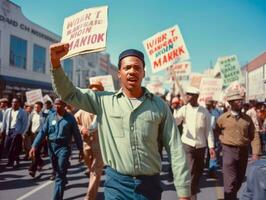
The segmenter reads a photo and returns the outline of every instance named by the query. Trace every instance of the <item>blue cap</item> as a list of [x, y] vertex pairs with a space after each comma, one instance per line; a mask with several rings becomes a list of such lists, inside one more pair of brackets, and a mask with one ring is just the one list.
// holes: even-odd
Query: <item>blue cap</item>
[[119, 57], [118, 66], [120, 70], [120, 63], [123, 58], [130, 56], [134, 56], [138, 58], [143, 62], [143, 66], [145, 67], [144, 54], [140, 51], [133, 49], [130, 49], [126, 50], [121, 53], [120, 53]]

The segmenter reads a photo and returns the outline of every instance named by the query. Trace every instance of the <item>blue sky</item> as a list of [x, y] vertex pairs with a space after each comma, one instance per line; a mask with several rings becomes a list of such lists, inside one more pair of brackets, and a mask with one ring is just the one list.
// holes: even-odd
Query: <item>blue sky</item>
[[[61, 36], [64, 18], [76, 13], [86, 8], [105, 5], [109, 6], [108, 21], [107, 46], [106, 52], [110, 53], [112, 63], [116, 64], [119, 53], [124, 50], [130, 48], [135, 48], [144, 52], [142, 41], [159, 32], [176, 24], [179, 26], [191, 58], [193, 72], [202, 72], [216, 62], [217, 57], [235, 54], [238, 58], [241, 66], [266, 50], [266, 0], [133, 0], [67, 0], [45, 0], [41, 1], [31, 0], [11, 0], [20, 6], [25, 16], [32, 21]], [[145, 53], [148, 73], [150, 74], [148, 55]]]

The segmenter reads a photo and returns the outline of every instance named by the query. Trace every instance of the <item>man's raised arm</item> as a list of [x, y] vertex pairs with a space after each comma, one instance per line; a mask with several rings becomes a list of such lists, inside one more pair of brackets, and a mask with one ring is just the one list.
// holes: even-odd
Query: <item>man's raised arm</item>
[[99, 113], [100, 107], [98, 98], [95, 93], [92, 90], [88, 89], [84, 89], [76, 88], [66, 75], [63, 70], [61, 66], [60, 59], [66, 55], [68, 53], [69, 49], [69, 44], [65, 43], [55, 43], [57, 44], [52, 44], [50, 47], [50, 56], [52, 68], [51, 72], [52, 78], [51, 76], [53, 88], [55, 92], [61, 99], [67, 103], [75, 106], [76, 107], [91, 113], [95, 114]]

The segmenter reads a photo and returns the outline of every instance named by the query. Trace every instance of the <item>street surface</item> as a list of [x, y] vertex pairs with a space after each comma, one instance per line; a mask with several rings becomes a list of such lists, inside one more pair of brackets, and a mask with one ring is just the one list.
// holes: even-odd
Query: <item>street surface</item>
[[[41, 171], [36, 173], [35, 179], [28, 175], [28, 169], [30, 161], [21, 161], [20, 167], [18, 169], [14, 169], [11, 167], [5, 167], [7, 160], [3, 158], [0, 162], [0, 200], [50, 200], [53, 192], [54, 183], [49, 178], [51, 174], [51, 166], [48, 157], [45, 157], [45, 163], [46, 163]], [[71, 166], [68, 172], [68, 183], [65, 190], [64, 197], [65, 200], [83, 200], [84, 196], [85, 196], [89, 179], [87, 177], [84, 173], [86, 169], [85, 165], [78, 162], [78, 152], [74, 149], [71, 159]], [[218, 172], [218, 180], [208, 179], [206, 171], [202, 177], [200, 185], [201, 190], [198, 196], [198, 200], [210, 200], [223, 199], [223, 187], [221, 169]], [[162, 187], [164, 191], [162, 196], [162, 200], [176, 200], [177, 198], [173, 183], [168, 173], [169, 163], [168, 164], [166, 153], [164, 153], [163, 163], [163, 167], [161, 175], [162, 181]], [[103, 175], [100, 189], [98, 195], [97, 200], [103, 200], [103, 185], [105, 177]], [[262, 159], [266, 159], [265, 154]]]

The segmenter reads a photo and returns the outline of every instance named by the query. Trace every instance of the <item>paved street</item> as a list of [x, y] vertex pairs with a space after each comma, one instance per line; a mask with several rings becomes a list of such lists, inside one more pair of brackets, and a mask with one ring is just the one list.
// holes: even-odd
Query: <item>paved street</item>
[[[53, 181], [49, 181], [51, 170], [48, 158], [44, 158], [46, 163], [41, 172], [37, 173], [35, 178], [30, 177], [27, 170], [30, 162], [28, 161], [22, 161], [18, 169], [8, 168], [5, 167], [6, 159], [0, 160], [0, 200], [39, 200], [50, 200], [53, 190]], [[82, 164], [78, 163], [77, 155], [77, 151], [74, 151], [71, 160], [71, 166], [68, 173], [68, 181], [64, 197], [65, 200], [82, 200], [86, 192], [88, 181], [88, 179], [84, 173], [86, 167]], [[223, 190], [221, 174], [221, 169], [218, 173], [219, 179], [218, 181], [207, 179], [206, 174], [202, 177], [200, 186], [202, 191], [199, 193], [198, 200], [210, 200], [223, 199]], [[166, 154], [164, 154], [163, 167], [161, 176], [162, 178], [162, 186], [164, 190], [162, 198], [164, 200], [176, 200], [177, 196], [174, 190], [174, 186], [168, 174], [169, 163], [167, 161]], [[101, 186], [97, 200], [103, 200], [103, 188], [104, 176], [102, 176]], [[266, 159], [265, 155], [262, 159]]]

